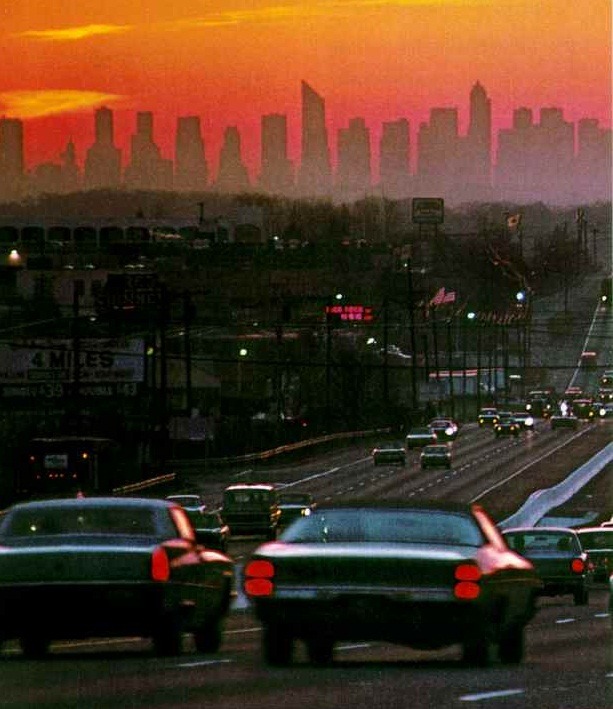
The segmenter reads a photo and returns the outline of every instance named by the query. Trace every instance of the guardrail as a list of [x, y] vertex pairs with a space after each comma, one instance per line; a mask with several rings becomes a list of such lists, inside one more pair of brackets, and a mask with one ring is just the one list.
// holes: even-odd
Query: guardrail
[[533, 526], [550, 510], [561, 505], [572, 497], [605, 467], [613, 460], [613, 442], [609, 444], [560, 483], [550, 488], [539, 490], [532, 494], [524, 504], [512, 515], [499, 523], [500, 528], [507, 528], [515, 526]]
[[115, 495], [127, 495], [157, 486], [162, 484], [176, 481], [177, 473], [169, 473], [145, 480], [130, 484], [114, 488], [111, 492]]
[[[220, 466], [227, 465], [238, 465], [251, 462], [264, 461], [279, 455], [298, 451], [305, 448], [315, 447], [332, 441], [355, 438], [360, 438], [392, 432], [392, 427], [385, 427], [385, 428], [365, 430], [366, 431], [353, 431], [330, 434], [323, 436], [280, 446], [264, 451], [237, 456], [217, 458], [209, 458], [206, 462]], [[175, 460], [170, 460], [169, 465], [181, 466], [183, 464], [197, 461]]]

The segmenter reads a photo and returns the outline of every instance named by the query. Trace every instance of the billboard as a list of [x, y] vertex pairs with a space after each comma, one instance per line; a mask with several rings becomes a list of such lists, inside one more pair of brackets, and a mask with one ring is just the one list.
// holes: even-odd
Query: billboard
[[412, 201], [412, 222], [418, 224], [442, 224], [444, 221], [444, 200], [441, 198], [414, 198]]
[[102, 384], [129, 385], [143, 382], [145, 369], [144, 362], [145, 352], [144, 339], [120, 340], [98, 339], [80, 339], [76, 359], [73, 340], [43, 339], [9, 343], [0, 343], [0, 385], [33, 385], [42, 386], [41, 392], [48, 386], [74, 382], [76, 372], [80, 383], [84, 386]]

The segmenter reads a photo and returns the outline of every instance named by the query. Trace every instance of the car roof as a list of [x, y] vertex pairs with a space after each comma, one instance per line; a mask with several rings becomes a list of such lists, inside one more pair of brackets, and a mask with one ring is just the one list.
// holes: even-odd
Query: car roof
[[238, 484], [233, 484], [226, 487], [225, 491], [253, 489], [262, 490], [273, 490], [275, 489], [274, 485], [270, 484], [260, 483], [242, 483]]
[[571, 528], [555, 526], [532, 527], [532, 526], [504, 528], [501, 530], [503, 534], [510, 533], [567, 533], [575, 535], [577, 531]]
[[396, 499], [382, 500], [366, 499], [364, 500], [353, 500], [322, 503], [317, 508], [318, 512], [333, 509], [379, 509], [383, 510], [404, 509], [427, 510], [446, 512], [470, 513], [473, 507], [481, 508], [479, 505], [467, 504], [436, 500], [409, 501], [405, 499]]
[[10, 507], [7, 512], [18, 509], [38, 509], [69, 508], [99, 507], [124, 508], [128, 507], [147, 508], [168, 508], [176, 505], [173, 501], [150, 498], [110, 497], [103, 497], [61, 498], [57, 498], [42, 500], [28, 501], [17, 503]]

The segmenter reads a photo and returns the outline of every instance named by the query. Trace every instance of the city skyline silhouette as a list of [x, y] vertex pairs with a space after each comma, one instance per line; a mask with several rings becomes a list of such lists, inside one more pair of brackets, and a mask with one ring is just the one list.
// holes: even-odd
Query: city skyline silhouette
[[467, 127], [462, 133], [459, 107], [430, 107], [429, 120], [414, 127], [406, 117], [382, 123], [378, 142], [363, 116], [355, 116], [333, 134], [326, 117], [326, 98], [305, 80], [301, 81], [300, 160], [291, 160], [288, 145], [288, 116], [280, 113], [260, 116], [260, 156], [257, 166], [248, 167], [241, 145], [242, 135], [237, 126], [226, 126], [218, 157], [208, 150], [199, 115], [177, 117], [172, 156], [164, 157], [157, 138], [153, 111], [137, 111], [128, 150], [116, 145], [113, 110], [104, 106], [94, 110], [94, 139], [79, 161], [73, 141], [69, 138], [58, 162], [41, 163], [28, 170], [25, 163], [26, 141], [22, 120], [0, 118], [0, 163], [5, 178], [0, 178], [0, 197], [10, 200], [37, 193], [109, 188], [240, 193], [253, 191], [288, 197], [316, 197], [352, 201], [374, 193], [392, 198], [438, 194], [453, 202], [507, 199], [568, 203], [608, 199], [611, 188], [611, 130], [600, 126], [598, 119], [587, 116], [574, 123], [565, 120], [562, 108], [544, 106], [536, 113], [525, 106], [513, 109], [513, 126], [496, 131], [493, 127], [493, 106], [485, 87], [477, 80], [468, 96]]

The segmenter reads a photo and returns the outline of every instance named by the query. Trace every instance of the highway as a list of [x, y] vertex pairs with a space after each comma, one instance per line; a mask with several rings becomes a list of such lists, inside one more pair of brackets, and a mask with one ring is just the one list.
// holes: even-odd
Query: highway
[[[589, 606], [575, 608], [570, 597], [541, 599], [537, 615], [528, 626], [526, 661], [518, 667], [495, 665], [488, 669], [465, 668], [459, 661], [459, 648], [427, 653], [379, 643], [356, 643], [339, 646], [335, 665], [325, 669], [309, 667], [299, 651], [296, 665], [283, 669], [265, 667], [260, 656], [260, 629], [249, 608], [238, 603], [229, 619], [221, 652], [211, 656], [198, 655], [186, 637], [183, 656], [159, 659], [152, 654], [150, 642], [137, 638], [55, 643], [47, 661], [35, 662], [23, 660], [15, 644], [5, 646], [0, 667], [3, 707], [183, 707], [256, 708], [277, 705], [324, 707], [456, 707], [467, 703], [498, 707], [569, 707], [592, 709], [611, 705], [611, 620], [608, 613], [608, 590], [602, 586], [592, 591]], [[467, 423], [454, 444], [453, 469], [420, 471], [417, 452], [411, 453], [406, 468], [373, 466], [366, 443], [343, 446], [290, 464], [270, 463], [258, 470], [208, 470], [206, 476], [195, 470], [183, 479], [184, 488], [197, 489], [214, 505], [227, 482], [243, 479], [274, 481], [278, 486], [311, 491], [317, 500], [408, 497], [483, 502], [499, 520], [514, 511], [534, 491], [559, 482], [611, 440], [612, 422], [583, 423], [577, 431], [551, 430], [546, 422], [539, 421], [535, 431], [518, 438], [496, 439], [492, 432]], [[262, 539], [248, 537], [232, 539], [229, 552], [239, 566]], [[599, 493], [592, 497], [593, 512], [610, 517], [610, 495]], [[602, 488], [603, 481], [610, 482], [610, 464], [593, 484]]]

